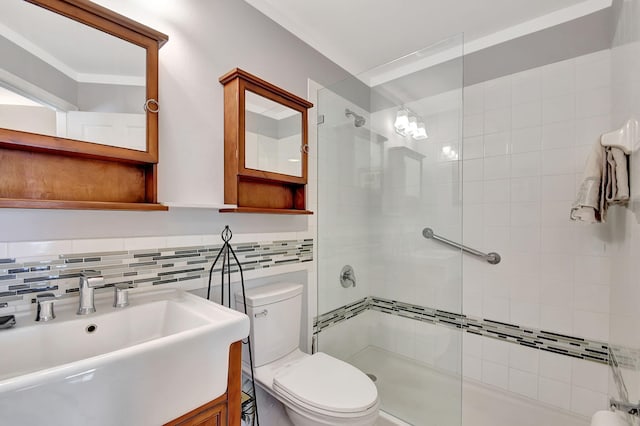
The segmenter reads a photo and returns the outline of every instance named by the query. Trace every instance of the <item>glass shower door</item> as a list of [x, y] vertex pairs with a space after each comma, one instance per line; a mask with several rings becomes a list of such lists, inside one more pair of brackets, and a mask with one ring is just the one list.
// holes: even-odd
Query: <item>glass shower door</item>
[[421, 233], [426, 226], [450, 240], [462, 241], [462, 198], [461, 173], [463, 64], [462, 59], [462, 36], [457, 36], [318, 92], [318, 315], [315, 330], [318, 350], [349, 362], [369, 375], [376, 384], [385, 416], [420, 426], [452, 426], [461, 424], [461, 363], [462, 261], [460, 251], [424, 238]]

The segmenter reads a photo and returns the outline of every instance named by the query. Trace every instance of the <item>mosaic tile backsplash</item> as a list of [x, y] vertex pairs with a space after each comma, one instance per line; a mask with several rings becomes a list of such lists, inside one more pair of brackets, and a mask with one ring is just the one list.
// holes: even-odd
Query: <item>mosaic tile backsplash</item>
[[481, 336], [492, 338], [536, 349], [604, 364], [609, 363], [609, 347], [607, 343], [580, 338], [531, 328], [443, 311], [432, 308], [370, 296], [320, 315], [314, 320], [314, 333], [318, 333], [327, 328], [347, 320], [369, 309], [416, 320], [458, 329]]
[[[223, 244], [212, 245], [134, 250], [113, 251], [94, 253], [63, 254], [43, 260], [21, 262], [11, 258], [0, 259], [0, 309], [15, 305], [17, 309], [24, 308], [33, 302], [36, 293], [48, 291], [58, 295], [72, 294], [78, 292], [79, 275], [84, 270], [95, 270], [101, 273], [105, 281], [104, 287], [112, 287], [120, 282], [136, 286], [145, 286], [178, 283], [205, 278], [208, 279], [209, 268]], [[303, 239], [231, 244], [244, 271], [272, 268], [287, 264], [309, 262], [313, 260], [313, 239]], [[232, 261], [231, 273], [237, 271], [237, 265]], [[222, 263], [219, 261], [214, 272], [220, 272]]]

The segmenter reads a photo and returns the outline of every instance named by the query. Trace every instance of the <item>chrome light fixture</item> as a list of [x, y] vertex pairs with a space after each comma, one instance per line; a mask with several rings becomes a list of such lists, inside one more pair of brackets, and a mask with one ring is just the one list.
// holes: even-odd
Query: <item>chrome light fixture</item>
[[422, 140], [428, 138], [424, 122], [421, 117], [418, 116], [406, 108], [404, 106], [398, 110], [394, 124], [395, 132], [404, 137], [410, 136], [415, 140]]

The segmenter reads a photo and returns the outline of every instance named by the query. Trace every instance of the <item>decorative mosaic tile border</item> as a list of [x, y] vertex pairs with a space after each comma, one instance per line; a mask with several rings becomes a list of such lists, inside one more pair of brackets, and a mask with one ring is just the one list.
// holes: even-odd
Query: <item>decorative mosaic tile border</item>
[[640, 349], [624, 347], [617, 345], [611, 345], [609, 346], [611, 365], [614, 369], [614, 370], [622, 368], [635, 371], [640, 371]]
[[368, 309], [416, 320], [458, 329], [474, 334], [525, 346], [533, 349], [542, 350], [558, 354], [605, 364], [609, 363], [609, 347], [607, 343], [506, 323], [443, 311], [432, 308], [369, 296], [365, 298], [318, 316], [314, 322], [314, 332], [318, 333], [330, 327], [364, 312]]
[[[0, 308], [5, 308], [11, 305], [23, 305], [34, 302], [35, 293], [49, 291], [59, 295], [78, 293], [78, 284], [81, 271], [89, 269], [99, 271], [106, 281], [102, 288], [111, 287], [121, 282], [139, 286], [159, 285], [208, 278], [209, 268], [223, 244], [197, 246], [89, 253], [63, 254], [46, 260], [18, 262], [14, 259], [0, 259]], [[313, 239], [289, 240], [232, 244], [244, 271], [272, 268], [287, 264], [313, 261]], [[237, 272], [237, 265], [232, 258], [231, 272]], [[221, 261], [213, 272], [221, 272]]]

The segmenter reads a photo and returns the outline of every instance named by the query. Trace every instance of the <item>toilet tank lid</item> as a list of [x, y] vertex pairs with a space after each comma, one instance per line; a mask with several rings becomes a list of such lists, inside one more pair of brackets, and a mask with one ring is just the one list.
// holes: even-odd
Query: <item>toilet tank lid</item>
[[[303, 286], [301, 284], [281, 282], [283, 283], [278, 283], [261, 286], [245, 290], [246, 300], [246, 305], [253, 307], [269, 304], [285, 300], [301, 294]], [[236, 301], [238, 303], [243, 303], [243, 295], [241, 291], [235, 293]]]

